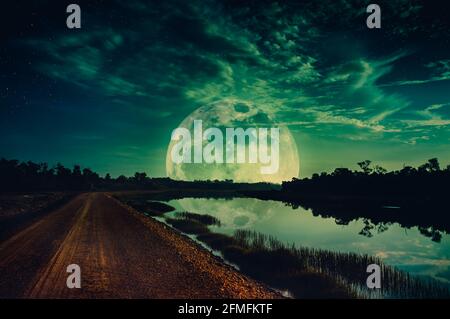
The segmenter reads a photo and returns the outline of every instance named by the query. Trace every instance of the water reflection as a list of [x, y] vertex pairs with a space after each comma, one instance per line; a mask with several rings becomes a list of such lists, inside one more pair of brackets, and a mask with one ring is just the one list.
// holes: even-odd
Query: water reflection
[[440, 238], [440, 242], [434, 241], [423, 235], [428, 230], [417, 227], [405, 228], [396, 223], [379, 223], [375, 225], [366, 219], [359, 219], [343, 223], [337, 218], [314, 216], [310, 210], [286, 206], [282, 202], [262, 200], [250, 198], [218, 199], [192, 198], [169, 200], [169, 204], [180, 210], [212, 215], [220, 220], [221, 226], [210, 226], [211, 231], [232, 235], [237, 229], [252, 230], [265, 234], [270, 235], [287, 244], [295, 244], [299, 246], [326, 249], [334, 251], [345, 252], [365, 253], [382, 258], [386, 264], [396, 266], [412, 274], [431, 277], [450, 283], [450, 236], [446, 233]]

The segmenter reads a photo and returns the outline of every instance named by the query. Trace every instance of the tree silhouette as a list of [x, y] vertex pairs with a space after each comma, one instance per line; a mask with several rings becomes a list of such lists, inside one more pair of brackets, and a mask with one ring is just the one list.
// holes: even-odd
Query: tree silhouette
[[435, 172], [440, 171], [440, 166], [439, 162], [437, 158], [433, 158], [428, 160], [429, 169], [431, 172]]
[[388, 172], [387, 171], [387, 170], [382, 167], [378, 165], [376, 165], [373, 170], [374, 173], [377, 174], [382, 175]]
[[357, 165], [361, 168], [365, 175], [366, 174], [370, 174], [372, 172], [372, 168], [371, 170], [370, 166], [372, 162], [369, 160], [365, 160], [361, 162], [358, 162]]
[[144, 183], [146, 181], [147, 175], [145, 172], [139, 173], [140, 172], [136, 172], [134, 175], [134, 179], [136, 183]]

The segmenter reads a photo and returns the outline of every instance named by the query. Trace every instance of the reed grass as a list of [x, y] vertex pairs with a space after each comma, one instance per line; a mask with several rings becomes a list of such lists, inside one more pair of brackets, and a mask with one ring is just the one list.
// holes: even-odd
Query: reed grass
[[[233, 237], [238, 246], [248, 251], [257, 251], [272, 258], [267, 257], [272, 262], [281, 264], [279, 271], [291, 271], [299, 269], [325, 275], [332, 278], [339, 284], [349, 288], [349, 293], [365, 298], [450, 298], [449, 287], [443, 283], [433, 279], [426, 279], [413, 276], [392, 266], [387, 265], [379, 258], [365, 254], [342, 252], [337, 252], [321, 249], [302, 247], [297, 247], [293, 245], [286, 245], [271, 236], [248, 230], [237, 230]], [[366, 281], [368, 274], [365, 269], [371, 264], [378, 264], [381, 269], [381, 289], [367, 289]]]

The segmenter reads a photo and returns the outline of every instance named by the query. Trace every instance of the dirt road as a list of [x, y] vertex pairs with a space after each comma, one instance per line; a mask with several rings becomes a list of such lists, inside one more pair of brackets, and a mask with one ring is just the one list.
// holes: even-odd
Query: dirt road
[[[278, 295], [220, 262], [208, 252], [200, 248], [188, 239], [156, 221], [137, 213], [104, 193], [81, 194], [65, 205], [0, 244], [0, 297], [7, 298], [272, 298]], [[78, 264], [81, 268], [81, 289], [68, 289], [65, 281], [69, 275], [65, 270], [69, 264]]]

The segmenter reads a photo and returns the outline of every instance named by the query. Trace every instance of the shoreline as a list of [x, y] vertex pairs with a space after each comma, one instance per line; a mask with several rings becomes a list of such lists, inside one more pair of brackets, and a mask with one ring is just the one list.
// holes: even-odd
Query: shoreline
[[[108, 194], [107, 196], [111, 198], [124, 208], [128, 210], [130, 214], [141, 221], [151, 231], [159, 236], [174, 247], [187, 261], [196, 267], [209, 274], [213, 280], [219, 284], [223, 283], [223, 290], [230, 298], [245, 299], [262, 299], [285, 298], [278, 292], [264, 284], [248, 277], [240, 272], [232, 266], [227, 264], [220, 257], [215, 255], [210, 251], [181, 232], [149, 216], [144, 215], [135, 209], [125, 204]], [[247, 290], [241, 290], [243, 285]]]

